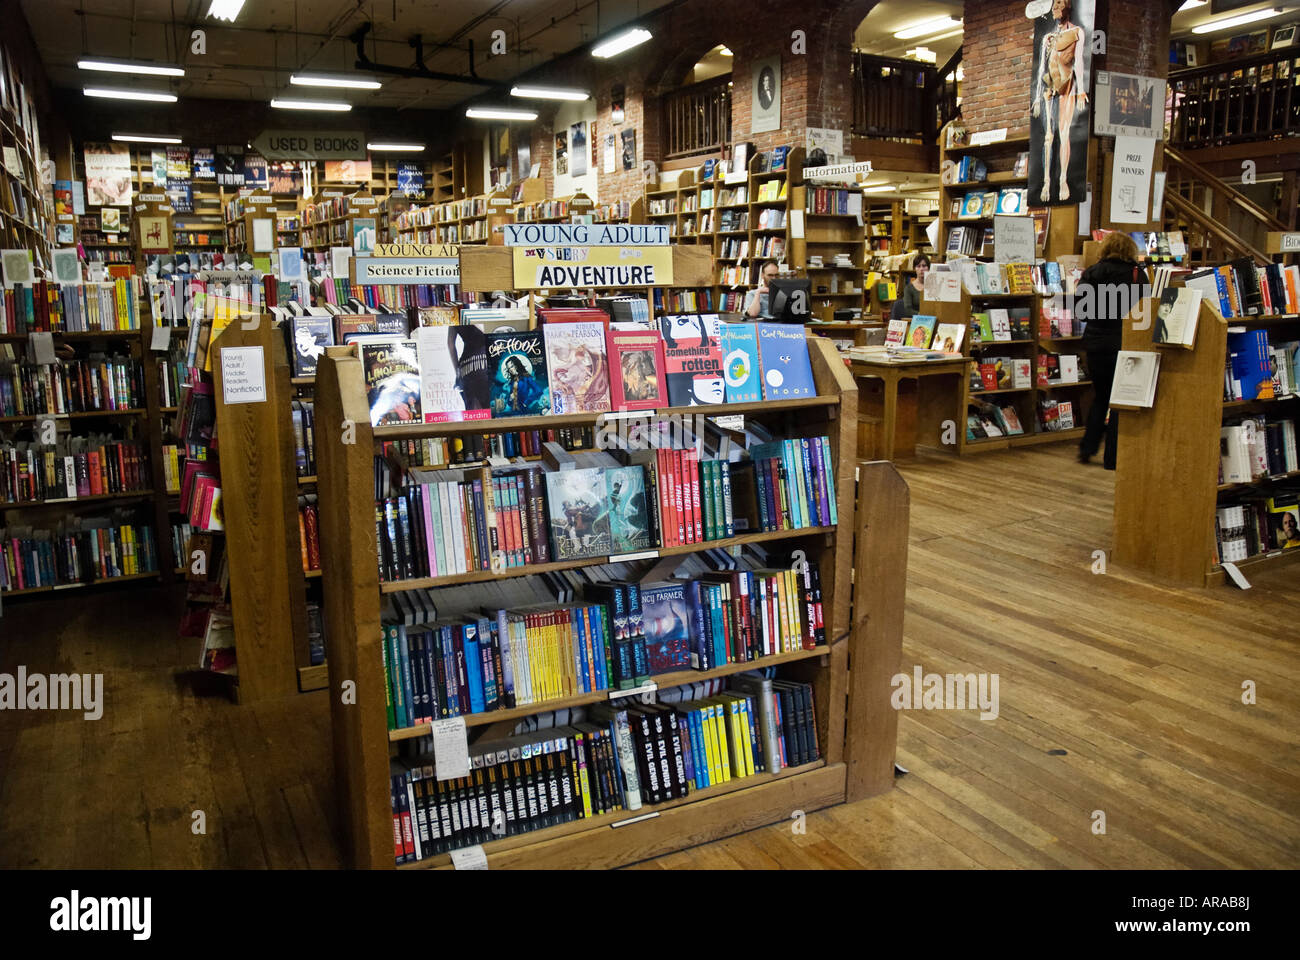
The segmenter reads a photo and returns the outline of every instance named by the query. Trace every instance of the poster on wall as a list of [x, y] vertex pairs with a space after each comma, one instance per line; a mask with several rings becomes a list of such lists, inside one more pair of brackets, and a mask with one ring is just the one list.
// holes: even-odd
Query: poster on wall
[[331, 183], [368, 183], [372, 176], [372, 165], [370, 160], [351, 160], [333, 161], [327, 160], [324, 164], [324, 181]]
[[1087, 179], [1088, 105], [1089, 75], [1094, 18], [1094, 0], [1054, 0], [1046, 14], [1034, 18], [1034, 54], [1031, 91], [1029, 202], [1052, 205], [1077, 204], [1083, 199]]
[[106, 205], [125, 206], [130, 204], [132, 197], [132, 174], [129, 150], [125, 144], [102, 143], [85, 145], [83, 156], [86, 173], [87, 201], [89, 205]]
[[1163, 139], [1165, 114], [1165, 81], [1160, 78], [1103, 71], [1098, 71], [1094, 94], [1094, 134], [1098, 136], [1120, 136], [1125, 135], [1154, 139]]
[[1115, 139], [1115, 151], [1112, 170], [1109, 218], [1112, 223], [1123, 224], [1147, 224], [1150, 219], [1150, 202], [1155, 139], [1121, 136]]
[[570, 174], [575, 177], [584, 176], [587, 171], [587, 144], [586, 121], [580, 121], [570, 125], [569, 136]]
[[196, 148], [192, 153], [193, 179], [210, 181], [215, 179], [214, 153], [212, 148]]
[[417, 162], [411, 161], [397, 161], [398, 192], [409, 199], [425, 199], [425, 180], [423, 170]]
[[611, 92], [611, 122], [616, 125], [623, 124], [625, 117], [625, 87], [621, 84], [617, 84], [612, 87]]
[[245, 186], [265, 188], [268, 186], [268, 171], [266, 159], [258, 154], [246, 153], [242, 157], [243, 177], [242, 182]]
[[190, 153], [189, 148], [182, 146], [169, 146], [166, 151], [167, 167], [167, 180], [188, 180], [191, 176]]
[[604, 157], [603, 161], [602, 172], [606, 174], [612, 174], [616, 172], [617, 166], [617, 137], [613, 134], [607, 134], [604, 138]]
[[152, 183], [156, 186], [165, 186], [167, 179], [167, 156], [164, 150], [156, 149], [151, 151], [151, 167]]
[[556, 175], [567, 175], [569, 170], [568, 161], [567, 131], [561, 131], [555, 135], [555, 146], [554, 167]]
[[840, 162], [844, 155], [843, 131], [836, 129], [808, 127], [806, 133], [806, 155], [811, 159], [815, 150], [822, 150], [827, 163], [834, 164]]
[[236, 146], [219, 146], [215, 148], [214, 161], [217, 182], [221, 185], [232, 186], [239, 186], [244, 184], [244, 152], [242, 147]]
[[778, 55], [754, 62], [752, 74], [752, 131], [756, 133], [780, 129], [781, 71], [781, 59]]
[[636, 133], [634, 129], [621, 131], [622, 151], [622, 169], [626, 171], [634, 169], [636, 165]]
[[268, 163], [268, 172], [269, 190], [272, 194], [289, 195], [301, 194], [303, 190], [303, 174], [297, 161], [276, 161]]

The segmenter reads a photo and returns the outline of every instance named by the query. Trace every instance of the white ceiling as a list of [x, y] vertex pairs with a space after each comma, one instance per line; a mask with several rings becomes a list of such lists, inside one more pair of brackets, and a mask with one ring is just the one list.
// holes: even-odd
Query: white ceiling
[[937, 65], [942, 66], [962, 44], [961, 28], [956, 28], [955, 35], [944, 37], [948, 30], [935, 35], [938, 39], [925, 37], [911, 40], [897, 40], [893, 34], [910, 26], [945, 15], [958, 19], [962, 18], [963, 0], [881, 0], [866, 16], [855, 33], [854, 46], [860, 51], [876, 55], [902, 58], [914, 47], [923, 46], [936, 52]]
[[[671, 0], [299, 0], [247, 0], [234, 25], [206, 17], [211, 0], [20, 0], [53, 86], [77, 88], [92, 80], [101, 84], [166, 86], [168, 82], [77, 70], [75, 61], [84, 55], [178, 63], [188, 72], [170, 88], [183, 97], [265, 100], [290, 90], [299, 98], [345, 98], [357, 106], [448, 108], [484, 92], [482, 87], [418, 78], [379, 76], [384, 85], [378, 92], [288, 86], [291, 71], [352, 72], [356, 46], [346, 38], [368, 19], [374, 24], [365, 51], [374, 62], [413, 67], [416, 55], [407, 40], [422, 33], [428, 69], [461, 75], [469, 71], [469, 41], [474, 43], [474, 68], [479, 76], [504, 82], [608, 33], [638, 16], [667, 5]], [[206, 30], [206, 55], [192, 53], [190, 37], [193, 27]], [[507, 54], [491, 57], [492, 32], [498, 29], [506, 31]]]

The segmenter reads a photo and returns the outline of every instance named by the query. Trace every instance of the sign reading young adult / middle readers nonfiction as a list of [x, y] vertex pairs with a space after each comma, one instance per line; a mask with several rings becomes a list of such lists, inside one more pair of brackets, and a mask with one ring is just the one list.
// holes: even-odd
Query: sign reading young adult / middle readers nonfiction
[[506, 245], [512, 248], [515, 286], [521, 289], [584, 287], [612, 288], [672, 284], [672, 253], [667, 226], [651, 224], [509, 224], [504, 226]]

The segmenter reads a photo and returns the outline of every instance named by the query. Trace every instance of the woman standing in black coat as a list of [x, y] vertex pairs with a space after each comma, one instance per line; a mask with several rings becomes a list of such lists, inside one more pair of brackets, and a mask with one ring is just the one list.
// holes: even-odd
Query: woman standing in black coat
[[1120, 231], [1105, 236], [1100, 251], [1101, 259], [1083, 273], [1075, 302], [1084, 303], [1090, 295], [1091, 310], [1082, 311], [1086, 324], [1082, 342], [1087, 355], [1087, 366], [1094, 385], [1094, 397], [1086, 422], [1085, 433], [1079, 448], [1079, 462], [1088, 463], [1102, 445], [1104, 435], [1103, 466], [1110, 471], [1116, 469], [1117, 413], [1112, 410], [1107, 420], [1108, 402], [1112, 387], [1124, 320], [1142, 294], [1146, 278], [1137, 263], [1138, 249], [1132, 238]]

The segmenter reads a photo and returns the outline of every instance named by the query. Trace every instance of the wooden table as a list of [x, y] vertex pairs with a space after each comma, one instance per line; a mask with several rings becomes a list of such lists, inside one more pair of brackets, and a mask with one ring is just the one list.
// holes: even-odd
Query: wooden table
[[851, 374], [860, 381], [879, 381], [879, 383], [859, 383], [859, 457], [892, 460], [898, 455], [909, 458], [915, 455], [922, 377], [957, 377], [954, 390], [945, 389], [925, 406], [937, 426], [936, 436], [942, 436], [942, 421], [953, 418], [956, 430], [965, 430], [965, 417], [960, 415], [961, 389], [960, 378], [966, 377], [972, 360], [967, 357], [954, 357], [938, 360], [897, 361], [852, 359], [849, 364]]

